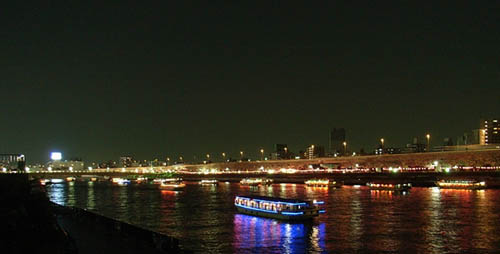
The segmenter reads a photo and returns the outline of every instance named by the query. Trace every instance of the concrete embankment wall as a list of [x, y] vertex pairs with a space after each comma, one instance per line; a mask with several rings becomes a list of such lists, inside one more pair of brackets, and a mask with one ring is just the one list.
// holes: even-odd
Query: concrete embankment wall
[[[129, 245], [128, 250], [141, 250], [150, 253], [176, 253], [181, 252], [178, 239], [159, 233], [144, 229], [134, 225], [97, 214], [80, 208], [72, 207], [67, 207], [52, 203], [57, 214], [64, 216], [66, 220], [73, 220], [69, 222], [63, 220], [59, 223], [68, 230], [70, 234], [73, 232], [79, 235], [84, 235], [79, 240], [87, 242], [93, 239], [85, 239], [89, 237], [100, 238], [105, 238], [109, 241], [104, 244], [98, 242], [94, 245], [107, 245], [111, 244], [118, 245], [125, 243]], [[95, 246], [96, 250], [102, 246]], [[78, 239], [76, 244], [79, 245]], [[95, 234], [90, 236], [88, 234]], [[181, 251], [184, 253], [187, 251]]]

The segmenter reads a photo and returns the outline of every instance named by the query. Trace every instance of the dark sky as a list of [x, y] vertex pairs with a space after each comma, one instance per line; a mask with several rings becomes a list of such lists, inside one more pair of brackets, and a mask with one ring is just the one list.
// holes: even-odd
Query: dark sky
[[148, 159], [183, 156], [189, 160], [210, 153], [214, 156], [224, 151], [235, 158], [241, 149], [255, 157], [262, 146], [268, 153], [275, 143], [287, 143], [294, 152], [311, 144], [328, 145], [328, 130], [333, 127], [345, 127], [348, 131], [348, 143], [354, 150], [374, 148], [383, 136], [387, 146], [403, 146], [416, 136], [423, 138], [430, 131], [434, 145], [441, 144], [444, 137], [455, 137], [478, 126], [480, 116], [500, 116], [500, 8], [494, 1], [464, 4], [454, 2], [426, 4], [421, 1], [401, 1], [397, 4], [359, 2], [348, 4], [291, 5], [287, 2], [266, 1], [262, 4], [209, 1], [203, 4], [184, 1], [177, 3], [147, 4], [138, 2], [110, 4], [43, 1], [36, 6], [13, 0], [10, 5], [0, 8], [1, 35], [0, 80], [0, 153], [25, 153], [30, 163], [47, 161], [50, 151], [62, 151], [64, 158], [81, 157], [86, 161], [117, 160], [120, 155], [129, 154], [139, 159]]

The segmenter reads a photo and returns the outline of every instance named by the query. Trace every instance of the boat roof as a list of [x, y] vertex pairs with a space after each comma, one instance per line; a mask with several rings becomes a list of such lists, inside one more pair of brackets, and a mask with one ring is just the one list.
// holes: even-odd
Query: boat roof
[[256, 196], [252, 195], [250, 196], [236, 196], [242, 198], [255, 199], [267, 201], [277, 202], [288, 203], [306, 203], [310, 201], [308, 201], [296, 199], [290, 199], [274, 197], [262, 196]]

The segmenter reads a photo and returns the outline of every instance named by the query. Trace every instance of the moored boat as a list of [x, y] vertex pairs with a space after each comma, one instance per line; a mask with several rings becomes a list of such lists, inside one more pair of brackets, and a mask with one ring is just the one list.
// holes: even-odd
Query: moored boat
[[234, 202], [238, 212], [246, 214], [284, 220], [299, 220], [310, 219], [319, 215], [320, 213], [324, 213], [324, 210], [320, 209], [319, 205], [323, 204], [323, 201], [310, 201], [291, 199], [276, 198], [261, 196], [236, 196]]
[[379, 190], [398, 191], [408, 191], [411, 187], [411, 183], [376, 183], [370, 182], [366, 185], [372, 190]]
[[483, 189], [487, 187], [486, 183], [483, 181], [463, 180], [441, 180], [437, 182], [436, 183], [436, 184], [439, 188], [444, 189]]

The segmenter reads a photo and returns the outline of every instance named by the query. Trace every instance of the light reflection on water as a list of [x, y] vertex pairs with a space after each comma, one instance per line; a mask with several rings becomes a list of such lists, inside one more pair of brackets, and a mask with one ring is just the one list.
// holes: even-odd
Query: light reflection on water
[[325, 247], [324, 243], [325, 235], [325, 224], [323, 223], [315, 226], [313, 222], [301, 223], [293, 223], [281, 222], [271, 219], [264, 218], [240, 214], [234, 215], [234, 233], [236, 240], [233, 244], [235, 249], [240, 253], [247, 252], [259, 253], [264, 252], [289, 253], [323, 252]]
[[[414, 188], [408, 193], [399, 194], [386, 191], [371, 191], [365, 187], [356, 188], [348, 186], [341, 188], [308, 188], [301, 184], [276, 184], [260, 187], [241, 186], [237, 183], [212, 185], [187, 184], [184, 192], [159, 190], [156, 185], [136, 184], [120, 186], [105, 182], [75, 182], [47, 186], [47, 193], [52, 201], [65, 205], [72, 205], [92, 210], [98, 213], [179, 238], [183, 247], [197, 252], [276, 253], [330, 252], [349, 253], [370, 252], [417, 253], [431, 253], [466, 252], [471, 253], [500, 252], [500, 190], [469, 191], [465, 190], [441, 190], [437, 188]], [[307, 223], [291, 223], [246, 215], [237, 214], [233, 206], [234, 195], [261, 195], [294, 198], [324, 200], [327, 213]]]

